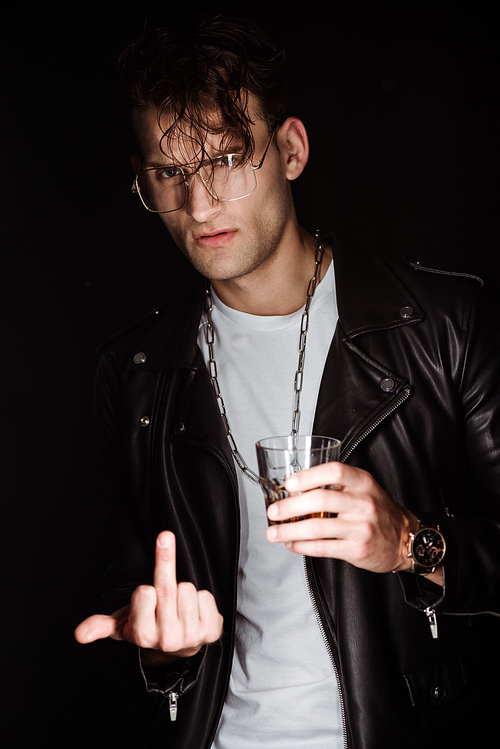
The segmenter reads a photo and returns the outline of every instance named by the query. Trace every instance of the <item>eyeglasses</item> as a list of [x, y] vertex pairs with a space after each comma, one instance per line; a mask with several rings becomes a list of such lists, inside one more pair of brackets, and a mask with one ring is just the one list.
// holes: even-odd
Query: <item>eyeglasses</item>
[[137, 193], [146, 209], [151, 212], [160, 213], [172, 212], [183, 208], [188, 199], [191, 181], [198, 175], [207, 190], [214, 200], [225, 202], [235, 201], [251, 195], [257, 188], [256, 172], [263, 164], [274, 135], [273, 130], [260, 163], [255, 166], [240, 153], [231, 153], [204, 160], [194, 172], [187, 172], [184, 167], [174, 165], [142, 169], [142, 162], [139, 167], [131, 189], [132, 193]]

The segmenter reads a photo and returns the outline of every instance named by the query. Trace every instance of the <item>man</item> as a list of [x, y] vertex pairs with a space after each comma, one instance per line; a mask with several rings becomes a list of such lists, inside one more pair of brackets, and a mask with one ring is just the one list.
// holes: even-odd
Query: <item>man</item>
[[[478, 746], [491, 729], [491, 710], [498, 692], [494, 679], [500, 607], [498, 576], [500, 558], [498, 356], [478, 280], [404, 264], [392, 268], [370, 252], [312, 237], [298, 225], [290, 186], [307, 164], [309, 144], [303, 122], [286, 114], [283, 54], [259, 29], [247, 23], [215, 17], [180, 31], [149, 32], [124, 53], [123, 74], [138, 151], [132, 160], [135, 190], [148, 210], [156, 212], [193, 267], [162, 309], [103, 347], [97, 378], [97, 419], [101, 451], [108, 470], [115, 528], [112, 560], [103, 581], [100, 612], [81, 623], [75, 633], [81, 643], [107, 637], [126, 641], [157, 707], [146, 746], [286, 749], [448, 746]], [[289, 433], [294, 423], [301, 431], [341, 438], [341, 459], [289, 478], [286, 497], [268, 508], [269, 528], [255, 471], [254, 442], [263, 437]], [[327, 513], [323, 517], [280, 523], [308, 513]]]

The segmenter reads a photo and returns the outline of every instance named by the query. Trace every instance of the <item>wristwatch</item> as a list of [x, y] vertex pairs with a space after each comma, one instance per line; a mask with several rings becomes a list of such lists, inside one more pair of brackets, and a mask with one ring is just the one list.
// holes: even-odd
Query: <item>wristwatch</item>
[[438, 565], [443, 561], [446, 550], [446, 543], [438, 525], [432, 527], [428, 525], [423, 525], [419, 520], [419, 526], [417, 532], [409, 534], [408, 557], [412, 559], [412, 572], [416, 574], [422, 574], [424, 575], [433, 573]]

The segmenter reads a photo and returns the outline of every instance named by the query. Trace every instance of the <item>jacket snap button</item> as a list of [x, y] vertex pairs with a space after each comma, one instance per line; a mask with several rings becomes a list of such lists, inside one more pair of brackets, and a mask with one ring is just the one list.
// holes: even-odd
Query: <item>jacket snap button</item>
[[447, 696], [447, 692], [446, 688], [442, 686], [439, 686], [434, 689], [433, 694], [434, 699], [441, 701], [442, 700]]
[[174, 431], [177, 435], [186, 431], [186, 428], [184, 424], [182, 423], [180, 423], [175, 426]]
[[146, 427], [149, 426], [150, 422], [150, 421], [149, 417], [145, 416], [144, 416], [140, 419], [140, 423], [142, 427]]
[[389, 392], [392, 391], [395, 385], [394, 380], [390, 378], [385, 378], [387, 379], [382, 380], [380, 384], [381, 389], [385, 392]]
[[404, 319], [408, 319], [409, 318], [413, 315], [414, 309], [410, 306], [406, 306], [402, 308], [401, 308], [399, 312], [400, 316]]
[[146, 356], [144, 352], [139, 352], [134, 355], [133, 360], [134, 364], [142, 364], [146, 362]]

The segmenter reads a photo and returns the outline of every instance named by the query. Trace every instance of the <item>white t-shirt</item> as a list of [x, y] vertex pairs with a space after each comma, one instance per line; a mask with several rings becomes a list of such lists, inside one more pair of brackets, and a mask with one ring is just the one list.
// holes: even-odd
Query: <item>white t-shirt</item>
[[[237, 599], [236, 643], [228, 694], [212, 749], [336, 749], [343, 746], [342, 725], [337, 680], [317, 622], [306, 583], [303, 557], [287, 550], [283, 544], [270, 544], [265, 537], [267, 521], [263, 491], [237, 468], [240, 495], [241, 535]], [[254, 316], [232, 309], [223, 304], [213, 292], [214, 349], [219, 383], [230, 427], [238, 448], [250, 468], [257, 472], [255, 442], [262, 438], [290, 434], [294, 407], [294, 382], [298, 361], [298, 345], [302, 310], [283, 316]], [[337, 319], [333, 268], [331, 264], [311, 303], [301, 400], [300, 433], [311, 433], [321, 377]], [[208, 362], [204, 316], [200, 324], [198, 342]]]

